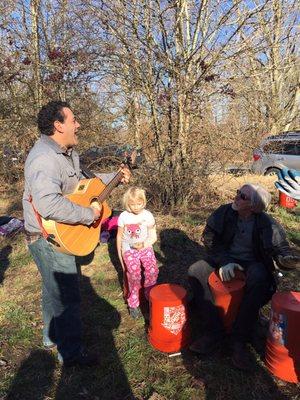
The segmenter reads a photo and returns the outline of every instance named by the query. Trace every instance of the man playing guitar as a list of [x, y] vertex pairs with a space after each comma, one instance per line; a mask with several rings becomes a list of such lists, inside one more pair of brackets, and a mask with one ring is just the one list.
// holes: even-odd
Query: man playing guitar
[[[24, 220], [28, 246], [42, 277], [42, 308], [44, 324], [43, 335], [43, 343], [46, 348], [57, 346], [60, 361], [67, 367], [75, 365], [83, 366], [92, 365], [97, 362], [97, 357], [84, 351], [82, 344], [80, 313], [80, 300], [79, 287], [75, 256], [58, 252], [43, 236], [43, 229], [38, 216], [66, 224], [74, 224], [91, 225], [100, 218], [101, 210], [92, 205], [84, 207], [73, 202], [65, 196], [73, 192], [79, 181], [83, 178], [79, 162], [79, 157], [73, 147], [78, 144], [78, 130], [80, 126], [75, 117], [68, 103], [60, 101], [52, 101], [41, 108], [38, 114], [38, 127], [41, 133], [41, 137], [32, 148], [25, 162], [25, 187], [23, 197]], [[127, 167], [121, 165], [122, 183], [128, 183], [131, 173]], [[105, 183], [105, 176], [101, 177]]]

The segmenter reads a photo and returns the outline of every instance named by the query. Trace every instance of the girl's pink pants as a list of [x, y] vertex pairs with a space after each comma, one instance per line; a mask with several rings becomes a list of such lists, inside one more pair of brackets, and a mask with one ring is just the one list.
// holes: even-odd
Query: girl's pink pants
[[141, 263], [144, 270], [144, 293], [147, 300], [149, 299], [149, 294], [150, 290], [156, 283], [158, 275], [158, 269], [156, 260], [154, 252], [152, 247], [148, 247], [141, 250], [137, 250], [133, 249], [127, 251], [123, 254], [123, 258], [126, 268], [126, 273], [128, 284], [128, 292], [127, 303], [130, 308], [137, 308], [139, 305], [139, 294], [141, 287]]

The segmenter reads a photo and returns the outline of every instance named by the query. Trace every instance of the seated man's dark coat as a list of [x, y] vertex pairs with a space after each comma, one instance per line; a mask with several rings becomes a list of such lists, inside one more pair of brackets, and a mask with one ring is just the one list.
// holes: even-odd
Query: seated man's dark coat
[[[203, 233], [202, 239], [208, 254], [213, 260], [218, 268], [232, 262], [237, 261], [232, 259], [229, 254], [229, 249], [236, 232], [238, 217], [238, 212], [232, 209], [232, 203], [221, 206], [210, 215]], [[264, 212], [254, 214], [255, 220], [253, 230], [253, 249], [256, 260], [261, 262], [266, 266], [269, 271], [274, 271], [273, 257], [277, 263], [277, 255], [289, 255], [291, 254], [284, 230], [271, 216]]]

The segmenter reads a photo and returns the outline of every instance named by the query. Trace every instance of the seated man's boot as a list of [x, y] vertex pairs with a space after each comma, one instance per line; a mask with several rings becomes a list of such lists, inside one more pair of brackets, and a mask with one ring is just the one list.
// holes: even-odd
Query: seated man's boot
[[231, 359], [233, 366], [242, 371], [249, 372], [253, 369], [253, 365], [252, 365], [249, 351], [247, 347], [246, 343], [240, 342], [234, 342], [232, 348], [232, 355]]

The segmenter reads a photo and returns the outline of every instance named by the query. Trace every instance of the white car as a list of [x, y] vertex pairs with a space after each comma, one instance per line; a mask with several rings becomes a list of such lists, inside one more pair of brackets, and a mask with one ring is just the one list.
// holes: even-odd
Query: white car
[[269, 175], [277, 173], [281, 169], [285, 167], [289, 169], [293, 169], [300, 170], [300, 130], [296, 130], [294, 131], [284, 132], [278, 135], [270, 136], [263, 140], [259, 147], [253, 151], [253, 155], [252, 172], [259, 174]]

